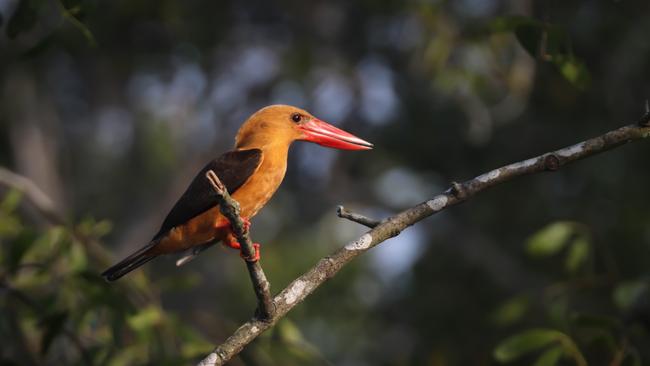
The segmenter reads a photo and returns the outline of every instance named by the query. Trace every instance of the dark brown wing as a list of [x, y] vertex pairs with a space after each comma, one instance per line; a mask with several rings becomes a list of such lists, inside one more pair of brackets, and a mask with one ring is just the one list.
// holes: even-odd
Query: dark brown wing
[[248, 150], [232, 151], [225, 153], [205, 166], [193, 180], [187, 189], [171, 210], [165, 219], [158, 233], [154, 236], [154, 240], [165, 234], [174, 227], [184, 223], [213, 207], [217, 204], [216, 195], [205, 175], [209, 170], [213, 170], [225, 186], [230, 194], [234, 193], [253, 173], [259, 165], [261, 161], [262, 154], [260, 149], [252, 149]]

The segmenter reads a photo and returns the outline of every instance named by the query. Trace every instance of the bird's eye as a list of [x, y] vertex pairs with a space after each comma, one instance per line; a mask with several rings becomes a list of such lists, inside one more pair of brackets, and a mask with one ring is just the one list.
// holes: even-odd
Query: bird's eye
[[295, 113], [291, 115], [291, 120], [296, 123], [300, 122], [301, 121], [303, 117], [302, 115], [298, 113]]

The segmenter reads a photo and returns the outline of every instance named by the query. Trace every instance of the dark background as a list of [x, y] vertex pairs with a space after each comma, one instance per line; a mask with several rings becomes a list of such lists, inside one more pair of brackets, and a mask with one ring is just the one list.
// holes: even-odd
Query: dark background
[[[107, 265], [146, 243], [195, 173], [208, 161], [231, 148], [237, 128], [253, 111], [273, 103], [294, 104], [375, 144], [370, 152], [340, 152], [302, 143], [293, 146], [286, 181], [268, 206], [253, 220], [252, 237], [263, 244], [263, 266], [277, 292], [321, 258], [363, 233], [364, 227], [335, 217], [338, 203], [380, 219], [432, 197], [455, 180], [468, 179], [496, 167], [559, 148], [638, 120], [650, 95], [650, 3], [646, 1], [522, 1], [518, 0], [404, 1], [196, 1], [0, 0], [0, 165], [28, 177], [53, 199], [66, 224], [53, 223], [13, 190], [1, 188], [0, 221], [0, 364], [186, 365], [202, 357], [252, 315], [255, 299], [238, 253], [217, 246], [186, 266], [176, 269], [173, 258], [159, 259], [115, 284], [106, 284], [97, 276]], [[506, 183], [413, 227], [350, 264], [232, 362], [236, 365], [485, 365], [514, 360], [514, 364], [550, 364], [637, 365], [650, 363], [650, 209], [649, 143], [642, 141], [572, 165], [556, 173], [537, 175]]]

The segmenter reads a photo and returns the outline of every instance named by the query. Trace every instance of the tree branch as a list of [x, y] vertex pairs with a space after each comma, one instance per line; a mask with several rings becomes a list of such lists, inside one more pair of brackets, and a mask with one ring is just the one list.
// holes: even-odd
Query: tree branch
[[31, 180], [21, 175], [15, 173], [5, 168], [0, 166], [0, 185], [12, 188], [17, 190], [24, 194], [40, 214], [53, 223], [57, 225], [61, 225], [65, 224], [65, 220], [57, 210], [52, 200]]
[[348, 210], [340, 204], [337, 208], [337, 217], [344, 218], [349, 220], [360, 224], [370, 228], [373, 228], [379, 225], [381, 221], [373, 219], [357, 213], [352, 212]]
[[[241, 247], [242, 253], [248, 258], [252, 258], [255, 253], [254, 247], [249, 235], [248, 229], [241, 217], [239, 204], [229, 194], [227, 190], [214, 171], [210, 170], [206, 173], [206, 177], [217, 195], [219, 205], [221, 213], [229, 220], [233, 231]], [[263, 321], [271, 318], [274, 312], [274, 304], [271, 298], [270, 289], [270, 285], [258, 260], [254, 262], [245, 260], [255, 293], [258, 299], [258, 317]]]
[[[272, 326], [328, 279], [334, 276], [344, 266], [356, 257], [384, 241], [398, 235], [409, 226], [443, 210], [463, 202], [486, 189], [521, 176], [548, 171], [554, 171], [567, 164], [614, 148], [629, 142], [650, 137], [650, 112], [646, 112], [645, 116], [637, 124], [629, 125], [568, 147], [495, 169], [462, 183], [453, 183], [450, 188], [427, 201], [399, 213], [383, 221], [359, 238], [349, 243], [329, 256], [322, 259], [312, 268], [292, 282], [273, 299], [275, 306], [275, 312], [266, 322], [254, 317], [242, 325], [223, 343], [198, 364], [202, 366], [223, 365], [263, 332]], [[364, 224], [364, 220], [352, 220]], [[354, 216], [344, 215], [346, 219]]]

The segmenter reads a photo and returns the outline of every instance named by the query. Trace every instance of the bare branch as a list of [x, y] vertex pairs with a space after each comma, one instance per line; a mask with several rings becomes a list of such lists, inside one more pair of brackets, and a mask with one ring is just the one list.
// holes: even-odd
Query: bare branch
[[[242, 253], [248, 258], [252, 258], [255, 253], [254, 247], [249, 235], [248, 229], [241, 217], [239, 203], [230, 196], [227, 190], [214, 171], [210, 170], [206, 173], [206, 178], [208, 179], [216, 193], [221, 213], [229, 220], [233, 231], [241, 247]], [[270, 289], [270, 285], [261, 266], [258, 261], [251, 261], [247, 260], [245, 261], [258, 301], [258, 315], [261, 320], [269, 319], [274, 314], [274, 304], [271, 298]]]
[[24, 194], [32, 204], [42, 215], [53, 223], [59, 225], [63, 225], [65, 221], [61, 214], [57, 210], [53, 202], [34, 182], [23, 176], [15, 173], [3, 167], [0, 167], [0, 185], [6, 186], [17, 190]]
[[329, 256], [319, 261], [315, 266], [292, 282], [273, 299], [275, 306], [275, 312], [267, 322], [254, 318], [243, 324], [223, 343], [198, 364], [201, 366], [223, 365], [242, 350], [248, 344], [282, 318], [292, 309], [354, 258], [386, 240], [399, 234], [408, 227], [430, 216], [450, 207], [461, 203], [486, 189], [521, 176], [548, 171], [554, 171], [567, 164], [608, 150], [632, 141], [650, 137], [650, 125], [632, 124], [568, 147], [498, 168], [462, 183], [455, 183], [446, 191], [439, 194], [431, 199], [387, 219], [357, 239], [349, 243]]
[[351, 221], [356, 222], [367, 227], [371, 228], [375, 227], [381, 223], [381, 221], [373, 219], [357, 213], [352, 212], [348, 210], [340, 204], [337, 208], [337, 213], [338, 217], [347, 219]]

